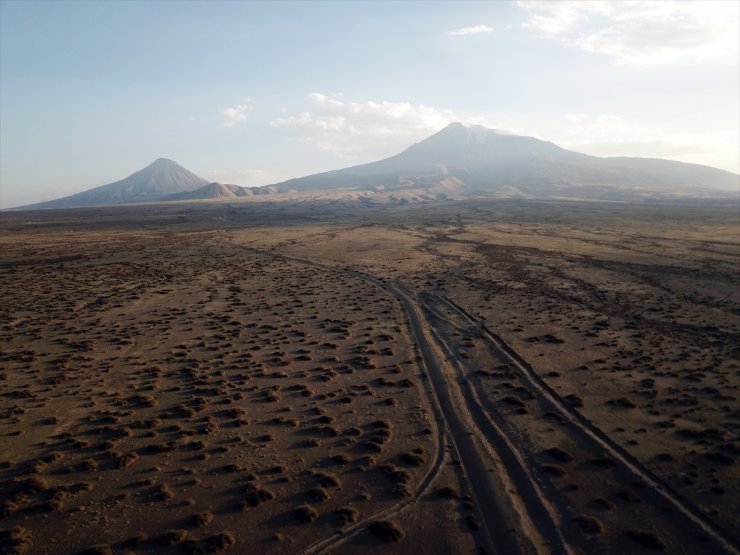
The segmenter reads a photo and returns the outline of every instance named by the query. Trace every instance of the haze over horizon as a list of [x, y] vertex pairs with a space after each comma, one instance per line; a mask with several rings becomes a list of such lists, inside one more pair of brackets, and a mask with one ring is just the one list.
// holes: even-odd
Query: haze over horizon
[[207, 180], [253, 187], [388, 157], [457, 120], [540, 138], [589, 155], [660, 157], [740, 172], [740, 76], [737, 2], [619, 2], [373, 3], [104, 2], [26, 2], [0, 1], [0, 209], [70, 195], [121, 178], [161, 157], [173, 159]]

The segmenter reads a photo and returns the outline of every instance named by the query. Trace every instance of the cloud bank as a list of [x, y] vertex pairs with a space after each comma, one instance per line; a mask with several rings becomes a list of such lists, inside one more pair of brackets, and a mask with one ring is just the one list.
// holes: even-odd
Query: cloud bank
[[563, 147], [598, 156], [636, 156], [672, 159], [708, 165], [738, 172], [736, 152], [740, 151], [740, 138], [730, 126], [726, 129], [709, 129], [698, 132], [687, 131], [679, 126], [672, 128], [661, 126], [642, 124], [614, 114], [598, 114], [570, 113], [553, 122], [553, 128], [548, 131], [548, 138]]
[[563, 1], [519, 0], [516, 4], [527, 13], [524, 27], [544, 37], [560, 39], [563, 43], [583, 51], [608, 56], [618, 65], [647, 66], [720, 58], [738, 52], [740, 3], [733, 1], [684, 1], [660, 0]]
[[312, 144], [322, 150], [347, 159], [372, 159], [393, 154], [439, 130], [454, 120], [452, 111], [406, 102], [376, 101], [371, 100], [355, 102], [340, 100], [337, 95], [329, 95], [313, 92], [309, 97], [310, 109], [296, 114], [274, 119], [270, 122], [273, 127], [292, 128], [302, 142]]

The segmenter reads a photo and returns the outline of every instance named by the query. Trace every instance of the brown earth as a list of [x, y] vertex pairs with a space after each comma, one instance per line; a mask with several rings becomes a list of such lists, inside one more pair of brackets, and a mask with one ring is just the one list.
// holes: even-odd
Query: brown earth
[[0, 551], [12, 553], [318, 553], [322, 552], [525, 553], [738, 553], [739, 524], [740, 234], [737, 208], [499, 201], [373, 206], [357, 202], [298, 198], [279, 203], [261, 201], [3, 213], [0, 225]]

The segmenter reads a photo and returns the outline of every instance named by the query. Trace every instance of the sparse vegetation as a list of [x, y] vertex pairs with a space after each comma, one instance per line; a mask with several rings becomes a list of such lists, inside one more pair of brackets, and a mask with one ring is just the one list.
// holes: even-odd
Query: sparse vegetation
[[401, 541], [405, 535], [402, 529], [395, 522], [388, 520], [384, 520], [378, 521], [372, 523], [369, 528], [371, 533], [385, 543], [393, 543]]
[[[268, 554], [299, 550], [357, 523], [380, 541], [400, 541], [420, 528], [470, 552], [487, 527], [478, 520], [480, 493], [471, 490], [470, 466], [457, 450], [443, 451], [445, 422], [429, 399], [436, 385], [403, 306], [385, 286], [407, 290], [432, 343], [443, 342], [446, 386], [471, 429], [455, 437], [479, 448], [499, 428], [557, 510], [563, 527], [593, 552], [614, 539], [639, 549], [670, 551], [674, 543], [688, 550], [712, 552], [714, 538], [703, 538], [669, 501], [655, 496], [651, 480], [637, 480], [643, 465], [690, 507], [701, 507], [702, 517], [734, 535], [738, 529], [732, 506], [740, 493], [732, 479], [738, 458], [729, 424], [738, 407], [735, 282], [739, 281], [731, 226], [719, 208], [671, 208], [690, 217], [691, 224], [678, 226], [667, 208], [513, 202], [475, 206], [430, 204], [425, 215], [410, 206], [379, 215], [370, 227], [353, 228], [357, 212], [340, 203], [326, 209], [352, 225], [326, 226], [320, 210], [305, 221], [255, 210], [247, 227], [238, 202], [218, 226], [226, 204], [141, 214], [126, 207], [106, 214], [92, 210], [84, 220], [67, 213], [5, 216], [0, 224], [0, 296], [5, 300], [0, 315], [0, 432], [4, 449], [0, 463], [0, 552], [31, 553], [49, 546], [66, 553], [125, 551], [208, 553], [256, 548]], [[415, 512], [413, 518], [373, 522], [374, 514], [401, 505], [444, 513], [431, 529]], [[586, 420], [615, 446], [604, 448], [581, 431]], [[482, 452], [481, 467], [495, 475], [496, 466]], [[309, 208], [285, 204], [286, 215]], [[445, 298], [471, 313], [469, 320]], [[625, 472], [624, 452], [634, 468]], [[75, 534], [60, 534], [73, 522]]]
[[626, 532], [626, 536], [638, 544], [650, 549], [658, 551], [664, 551], [667, 547], [666, 543], [656, 534], [650, 531], [639, 529], [631, 529]]
[[318, 511], [313, 507], [309, 505], [301, 505], [294, 510], [294, 516], [299, 522], [308, 523], [312, 522], [318, 518]]

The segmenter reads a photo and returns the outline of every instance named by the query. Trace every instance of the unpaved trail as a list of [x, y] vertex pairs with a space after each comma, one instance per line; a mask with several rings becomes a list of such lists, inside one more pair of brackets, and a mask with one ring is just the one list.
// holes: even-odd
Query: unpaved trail
[[[535, 553], [573, 553], [574, 549], [563, 535], [560, 517], [532, 475], [524, 458], [508, 435], [491, 419], [474, 386], [466, 379], [459, 362], [422, 311], [425, 295], [418, 297], [399, 283], [393, 284], [356, 270], [336, 267], [311, 260], [249, 248], [261, 254], [301, 263], [353, 277], [380, 288], [399, 300], [407, 316], [411, 333], [421, 357], [421, 365], [431, 389], [424, 388], [437, 421], [438, 448], [433, 461], [413, 497], [398, 503], [306, 548], [304, 554], [332, 552], [378, 519], [392, 517], [411, 509], [430, 488], [445, 464], [446, 429], [453, 448], [459, 459], [474, 498], [483, 529], [489, 539], [488, 549], [498, 554]], [[696, 526], [711, 538], [719, 553], [739, 554], [731, 539], [706, 518], [689, 502], [676, 493], [592, 423], [571, 407], [541, 379], [528, 363], [496, 334], [478, 323], [470, 313], [449, 299], [436, 296], [481, 332], [502, 356], [511, 362], [527, 383], [560, 412], [565, 419], [576, 427], [584, 440], [600, 447], [636, 476], [645, 480], [663, 500], [667, 501], [688, 520], [687, 525]]]
[[495, 553], [570, 553], [540, 495], [529, 481], [521, 461], [503, 436], [486, 417], [481, 407], [465, 394], [458, 381], [445, 370], [440, 356], [429, 339], [419, 309], [410, 296], [399, 287], [385, 285], [387, 289], [400, 299], [408, 315], [413, 332], [425, 361], [430, 377], [468, 479]]
[[[494, 553], [503, 555], [523, 553], [568, 553], [572, 551], [565, 543], [541, 495], [532, 484], [520, 458], [512, 450], [511, 445], [500, 432], [496, 433], [479, 404], [471, 402], [469, 394], [465, 396], [457, 381], [449, 370], [449, 363], [437, 348], [419, 308], [412, 296], [399, 285], [391, 285], [370, 275], [353, 270], [333, 267], [315, 261], [249, 248], [263, 254], [305, 264], [354, 277], [384, 290], [398, 299], [406, 312], [412, 334], [422, 359], [423, 367], [433, 391], [432, 403], [449, 433], [474, 497], [478, 514], [489, 541], [488, 548]], [[444, 460], [443, 440], [441, 439], [435, 460], [413, 497], [367, 518], [340, 532], [309, 546], [303, 552], [307, 554], [324, 553], [334, 549], [362, 531], [375, 520], [393, 516], [412, 507], [429, 488], [441, 470]]]
[[474, 328], [479, 329], [483, 337], [493, 345], [501, 357], [511, 365], [537, 394], [549, 402], [568, 423], [579, 433], [581, 440], [597, 446], [630, 471], [636, 477], [644, 481], [659, 498], [663, 504], [668, 503], [676, 513], [685, 517], [687, 526], [695, 526], [713, 540], [715, 553], [740, 554], [739, 550], [730, 536], [713, 522], [704, 516], [694, 504], [673, 489], [587, 418], [568, 404], [554, 389], [547, 384], [524, 358], [497, 334], [479, 323], [474, 316], [450, 299], [439, 295], [433, 295], [437, 300], [441, 301], [460, 315]]

